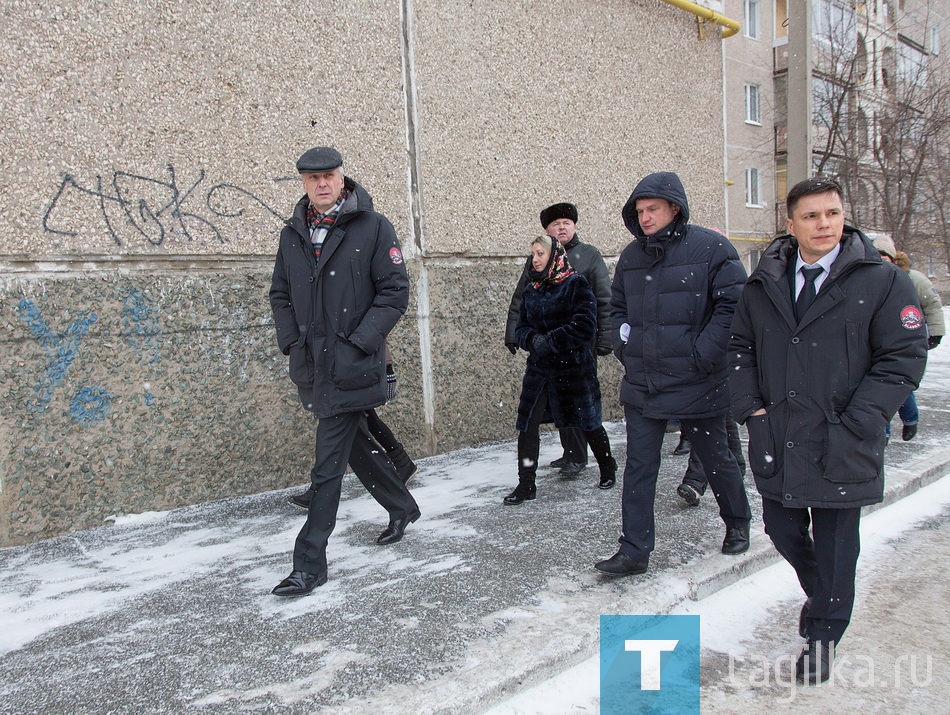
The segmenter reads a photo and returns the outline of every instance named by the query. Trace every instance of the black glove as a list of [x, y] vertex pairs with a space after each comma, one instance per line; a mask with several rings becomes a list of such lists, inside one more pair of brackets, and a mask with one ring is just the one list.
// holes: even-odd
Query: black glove
[[517, 353], [518, 346], [514, 343], [510, 343], [506, 342], [505, 344], [506, 348], [510, 351], [513, 356]]
[[536, 334], [531, 338], [531, 352], [539, 356], [543, 356], [549, 354], [550, 351], [544, 335]]
[[942, 336], [938, 335], [932, 335], [928, 337], [928, 344], [927, 349], [931, 350], [938, 346], [941, 342]]
[[607, 356], [613, 353], [612, 347], [609, 344], [607, 345], [598, 344], [596, 350], [597, 356]]

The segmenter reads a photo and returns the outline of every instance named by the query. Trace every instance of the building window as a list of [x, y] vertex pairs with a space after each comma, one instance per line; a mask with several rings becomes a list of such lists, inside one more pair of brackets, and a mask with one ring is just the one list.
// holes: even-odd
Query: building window
[[759, 86], [755, 84], [747, 84], [745, 86], [745, 122], [755, 124], [761, 126], [760, 106], [759, 97]]
[[756, 168], [748, 168], [746, 171], [746, 205], [752, 207], [760, 207], [760, 187], [759, 170]]
[[930, 41], [931, 46], [930, 50], [933, 55], [939, 55], [940, 51], [940, 41], [939, 28], [935, 26], [931, 28], [930, 36], [931, 43]]
[[854, 10], [850, 6], [835, 0], [816, 0], [813, 4], [813, 33], [820, 42], [831, 47], [836, 52], [844, 54], [848, 60], [853, 56], [856, 38], [856, 23]]
[[758, 0], [744, 0], [744, 16], [745, 36], [751, 39], [759, 39], [759, 15]]
[[904, 42], [898, 42], [897, 69], [898, 79], [907, 85], [925, 86], [927, 81], [927, 60], [925, 52]]

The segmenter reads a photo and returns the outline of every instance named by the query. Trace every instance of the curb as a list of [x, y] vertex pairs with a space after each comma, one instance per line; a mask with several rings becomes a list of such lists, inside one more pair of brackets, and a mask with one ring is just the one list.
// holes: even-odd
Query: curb
[[[753, 535], [750, 551], [737, 563], [733, 561], [731, 566], [724, 570], [719, 567], [718, 559], [710, 558], [697, 565], [696, 570], [700, 572], [695, 580], [691, 579], [688, 597], [695, 601], [701, 600], [745, 577], [782, 560], [764, 534]], [[862, 514], [866, 515], [893, 504], [950, 473], [950, 449], [945, 449], [904, 467], [898, 467], [887, 470], [883, 502], [863, 507]]]
[[[632, 606], [642, 612], [667, 613], [686, 600], [701, 600], [781, 560], [767, 536], [761, 532], [753, 534], [750, 551], [739, 557], [714, 553], [682, 570], [662, 574], [655, 581], [641, 582], [620, 581], [605, 583], [599, 593], [587, 593], [583, 605], [566, 621], [544, 629], [543, 635], [537, 623], [521, 621], [507, 637], [516, 633], [519, 649], [497, 643], [482, 643], [487, 651], [497, 647], [494, 656], [508, 664], [507, 674], [493, 677], [493, 682], [476, 684], [478, 667], [464, 667], [462, 677], [455, 682], [456, 692], [444, 698], [442, 707], [431, 712], [460, 713], [483, 712], [513, 696], [520, 690], [534, 686], [596, 655], [597, 650], [599, 615]], [[866, 514], [893, 504], [950, 473], [950, 448], [904, 466], [888, 469], [883, 502], [863, 508]], [[686, 592], [669, 589], [669, 575], [688, 584]], [[559, 596], [563, 598], [566, 594], [547, 593], [548, 599]], [[531, 659], [523, 657], [526, 650]], [[468, 689], [468, 698], [463, 694]]]

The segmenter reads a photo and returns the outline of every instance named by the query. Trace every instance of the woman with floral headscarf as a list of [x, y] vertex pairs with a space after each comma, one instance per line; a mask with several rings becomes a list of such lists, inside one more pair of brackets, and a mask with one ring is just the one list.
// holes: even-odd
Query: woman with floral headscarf
[[611, 454], [609, 440], [602, 425], [601, 396], [592, 344], [597, 328], [597, 306], [595, 297], [586, 279], [570, 267], [565, 250], [558, 241], [544, 234], [534, 239], [526, 268], [530, 280], [523, 292], [519, 320], [515, 333], [520, 347], [529, 353], [523, 383], [516, 426], [518, 430], [518, 485], [503, 501], [509, 506], [537, 498], [535, 479], [540, 447], [539, 426], [542, 422], [553, 422], [557, 428], [573, 428], [582, 430], [600, 466], [600, 488], [609, 490], [616, 482], [616, 463]]

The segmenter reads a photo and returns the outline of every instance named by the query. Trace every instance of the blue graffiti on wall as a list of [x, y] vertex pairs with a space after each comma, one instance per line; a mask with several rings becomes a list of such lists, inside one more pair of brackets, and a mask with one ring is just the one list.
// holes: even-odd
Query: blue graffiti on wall
[[111, 410], [111, 396], [109, 392], [101, 388], [95, 388], [84, 387], [79, 389], [70, 404], [70, 414], [79, 422], [85, 424], [94, 424], [104, 421]]
[[131, 347], [139, 355], [139, 359], [149, 364], [158, 361], [159, 353], [161, 327], [158, 308], [150, 297], [143, 290], [133, 289], [123, 302], [122, 317], [123, 327]]
[[[37, 396], [36, 402], [28, 404], [28, 409], [33, 412], [42, 412], [47, 408], [56, 390], [63, 382], [78, 353], [80, 341], [92, 325], [98, 321], [96, 314], [90, 311], [81, 311], [73, 322], [67, 328], [64, 335], [56, 335], [47, 324], [35, 303], [28, 299], [22, 299], [18, 305], [19, 316], [42, 346], [47, 358], [45, 372], [39, 384], [33, 389]], [[100, 398], [108, 402], [108, 392], [101, 390]]]

